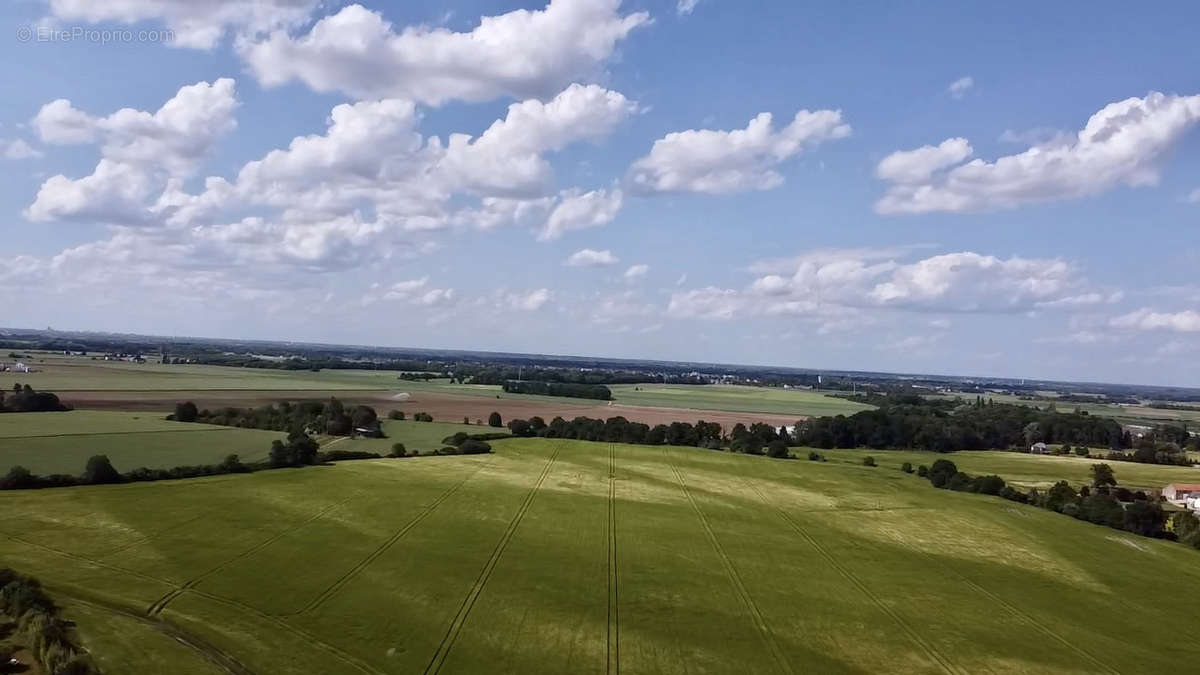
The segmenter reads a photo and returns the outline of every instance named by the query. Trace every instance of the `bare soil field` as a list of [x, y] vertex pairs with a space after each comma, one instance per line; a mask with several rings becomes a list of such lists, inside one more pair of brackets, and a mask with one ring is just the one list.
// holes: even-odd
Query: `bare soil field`
[[394, 400], [395, 391], [298, 391], [292, 392], [239, 390], [209, 391], [97, 391], [58, 392], [63, 401], [78, 409], [170, 412], [177, 402], [189, 400], [201, 408], [252, 407], [282, 401], [325, 400], [334, 395], [345, 404], [369, 404], [382, 414], [395, 408], [410, 414], [427, 411], [436, 421], [459, 422], [465, 417], [473, 421], [486, 418], [493, 411], [499, 412], [505, 421], [514, 418], [527, 418], [537, 415], [549, 420], [558, 415], [567, 419], [584, 416], [602, 419], [619, 415], [633, 421], [653, 425], [677, 421], [694, 422], [701, 419], [730, 428], [738, 423], [766, 422], [775, 426], [791, 425], [802, 416], [627, 405], [564, 399], [563, 403], [474, 396], [466, 396], [429, 392], [415, 392], [405, 401]]

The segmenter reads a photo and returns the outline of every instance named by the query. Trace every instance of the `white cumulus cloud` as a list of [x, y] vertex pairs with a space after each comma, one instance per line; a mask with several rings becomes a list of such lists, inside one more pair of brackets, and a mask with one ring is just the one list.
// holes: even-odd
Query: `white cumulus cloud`
[[552, 0], [545, 8], [533, 11], [521, 9], [495, 16], [485, 16], [470, 32], [455, 32], [442, 27], [419, 25], [397, 29], [379, 13], [354, 4], [316, 22], [306, 33], [294, 36], [281, 29], [262, 40], [244, 43], [240, 50], [255, 77], [268, 87], [299, 79], [317, 92], [339, 91], [360, 98], [397, 97], [438, 105], [448, 100], [483, 101], [502, 96], [537, 98], [548, 96], [576, 78], [586, 77], [599, 69], [631, 31], [650, 22], [646, 12], [620, 13], [620, 0]]
[[761, 113], [749, 122], [746, 128], [727, 131], [717, 130], [690, 130], [669, 133], [654, 143], [649, 154], [635, 161], [629, 171], [629, 181], [635, 190], [643, 193], [672, 192], [728, 193], [775, 188], [783, 182], [783, 176], [775, 169], [782, 163], [800, 153], [804, 148], [825, 140], [841, 138], [850, 134], [850, 126], [843, 122], [840, 110], [800, 110], [785, 127], [775, 130], [771, 113]]
[[1114, 318], [1109, 322], [1112, 326], [1117, 328], [1149, 331], [1200, 332], [1200, 312], [1193, 310], [1187, 310], [1176, 312], [1159, 312], [1147, 308], [1143, 308]]
[[953, 81], [947, 88], [947, 92], [955, 99], [961, 99], [966, 93], [970, 89], [974, 86], [974, 79], [970, 76], [964, 76]]
[[569, 256], [565, 263], [566, 265], [576, 267], [599, 267], [616, 265], [620, 260], [608, 250], [582, 249]]
[[[894, 183], [874, 207], [880, 214], [986, 211], [1017, 207], [1025, 204], [1090, 196], [1120, 186], [1140, 187], [1158, 183], [1160, 163], [1200, 119], [1200, 95], [1178, 96], [1153, 92], [1142, 98], [1131, 98], [1109, 104], [1090, 117], [1083, 129], [1072, 137], [1062, 137], [989, 162], [980, 158], [949, 168], [954, 163], [943, 163], [927, 175], [920, 171], [886, 178]], [[962, 139], [951, 139], [937, 147], [961, 147]], [[954, 153], [941, 152], [938, 157], [948, 162]], [[920, 153], [929, 147], [910, 152]]]
[[211, 50], [228, 31], [245, 37], [304, 23], [319, 2], [315, 0], [48, 0], [48, 8], [52, 18], [93, 23], [114, 22], [128, 24], [150, 21], [160, 22], [174, 32], [174, 39], [166, 42], [173, 46]]

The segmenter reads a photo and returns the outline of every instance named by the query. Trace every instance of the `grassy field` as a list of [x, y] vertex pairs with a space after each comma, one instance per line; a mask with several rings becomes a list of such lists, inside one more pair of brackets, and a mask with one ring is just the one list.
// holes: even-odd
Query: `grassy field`
[[871, 406], [811, 391], [729, 385], [706, 385], [702, 386], [647, 384], [634, 385], [610, 385], [614, 398], [619, 404], [680, 408], [787, 414], [794, 414], [800, 417], [844, 414], [849, 415], [862, 410], [874, 409]]
[[161, 483], [0, 493], [0, 563], [37, 575], [63, 603], [108, 672], [153, 672], [168, 662], [172, 673], [618, 673], [788, 673], [1165, 672], [1200, 659], [1200, 646], [1163, 626], [1163, 609], [1200, 593], [1199, 553], [1167, 542], [1144, 539], [998, 499], [936, 490], [911, 475], [841, 462], [782, 461], [697, 450], [515, 439], [496, 442], [496, 455], [371, 461]]
[[[1091, 465], [1104, 461], [1071, 456], [1038, 455], [997, 451], [968, 451], [941, 454], [928, 452], [879, 450], [817, 450], [831, 461], [861, 464], [863, 457], [873, 456], [879, 465], [890, 469], [899, 468], [906, 460], [916, 467], [922, 464], [929, 466], [939, 458], [950, 459], [960, 470], [974, 475], [994, 474], [1022, 487], [1047, 487], [1062, 479], [1077, 485], [1091, 483]], [[1121, 485], [1132, 488], [1146, 488], [1159, 489], [1172, 482], [1200, 483], [1200, 468], [1165, 466], [1123, 462], [1108, 462]], [[808, 448], [792, 450], [799, 456], [807, 455]]]
[[101, 411], [72, 411], [68, 412], [23, 413], [0, 414], [0, 472], [7, 472], [10, 467], [20, 465], [37, 474], [45, 475], [55, 473], [80, 474], [89, 456], [106, 453], [118, 471], [125, 472], [139, 467], [164, 468], [185, 465], [218, 463], [229, 454], [238, 454], [244, 462], [266, 459], [272, 440], [285, 436], [276, 432], [170, 422], [157, 415]]
[[[559, 408], [566, 406], [590, 407], [604, 404], [593, 400], [503, 393], [500, 386], [451, 384], [448, 379], [421, 382], [401, 381], [395, 371], [324, 370], [319, 372], [273, 370], [216, 366], [92, 361], [90, 357], [51, 355], [32, 363], [39, 371], [28, 374], [2, 373], [0, 385], [9, 389], [14, 382], [27, 383], [40, 390], [63, 392], [114, 392], [114, 398], [136, 398], [141, 394], [177, 392], [177, 398], [184, 399], [205, 392], [281, 392], [322, 392], [347, 395], [351, 392], [385, 392], [495, 398], [542, 403]], [[711, 385], [699, 386], [646, 384], [611, 386], [616, 403], [623, 405], [808, 416], [850, 414], [871, 407], [810, 391], [740, 386]]]

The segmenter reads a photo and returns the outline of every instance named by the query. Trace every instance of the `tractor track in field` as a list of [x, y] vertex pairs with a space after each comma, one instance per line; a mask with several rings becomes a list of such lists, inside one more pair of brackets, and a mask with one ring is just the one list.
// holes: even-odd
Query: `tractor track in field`
[[384, 542], [317, 595], [314, 599], [297, 611], [279, 615], [286, 617], [296, 616], [318, 609], [371, 564], [407, 535], [415, 527], [458, 491], [466, 483], [492, 462], [490, 458], [482, 462], [473, 470], [423, 508], [415, 517], [411, 519]]
[[699, 520], [713, 549], [718, 555], [737, 593], [750, 614], [761, 637], [771, 653], [778, 667], [785, 673], [794, 673], [793, 669], [778, 645], [772, 632], [764, 617], [727, 554], [717, 538], [707, 518], [692, 495], [682, 474], [675, 465], [667, 446], [663, 446], [663, 453], [681, 489]]
[[110, 602], [84, 597], [69, 589], [55, 585], [47, 585], [56, 595], [68, 598], [75, 604], [84, 605], [98, 610], [120, 615], [146, 625], [156, 632], [168, 637], [183, 645], [229, 675], [254, 675], [253, 671], [228, 653], [197, 637], [188, 633], [168, 622], [148, 617], [141, 613]]
[[[322, 640], [302, 629], [236, 600], [212, 594], [193, 587], [188, 589], [190, 593], [242, 611], [272, 624], [313, 646], [332, 655], [366, 675], [384, 675], [382, 672], [343, 650]], [[115, 572], [155, 583], [171, 586], [174, 582], [131, 570], [125, 568], [32, 542], [11, 534], [0, 532], [0, 534], [20, 543], [75, 561], [96, 566]], [[138, 614], [139, 617], [148, 621], [166, 624], [179, 636], [186, 636], [194, 642], [200, 642], [161, 617]]]
[[229, 558], [212, 568], [192, 578], [166, 594], [150, 605], [146, 611], [147, 615], [152, 616], [158, 615], [175, 599], [184, 593], [192, 589], [203, 580], [239, 561], [264, 549], [285, 536], [300, 529], [350, 501], [364, 492], [357, 491], [344, 499], [328, 506], [301, 522], [276, 533], [261, 542], [242, 552]]
[[616, 469], [615, 444], [610, 443], [609, 447], [608, 498], [608, 602], [606, 671], [608, 675], [618, 675], [620, 668], [619, 629], [619, 589], [616, 498]]
[[205, 511], [195, 516], [173, 524], [167, 527], [162, 528], [135, 540], [117, 547], [99, 556], [97, 560], [101, 561], [135, 547], [149, 542], [162, 535], [209, 516], [211, 512]]
[[954, 575], [974, 590], [1004, 608], [1014, 616], [1065, 646], [1082, 658], [1106, 672], [1119, 675], [1120, 671], [1099, 660], [1061, 635], [1017, 607], [988, 590], [948, 564], [927, 553], [921, 551], [923, 555]]
[[458, 610], [445, 635], [424, 671], [425, 675], [432, 675], [439, 672], [445, 663], [472, 609], [490, 578], [494, 570], [552, 469], [562, 449], [562, 445], [558, 444], [541, 473], [510, 522]]
[[757, 486], [743, 478], [743, 482], [750, 487], [764, 504], [778, 513], [782, 519], [831, 565], [840, 574], [853, 585], [879, 609], [893, 620], [918, 647], [937, 665], [948, 674], [970, 675], [955, 665], [931, 644], [926, 641], [913, 627], [893, 610], [876, 594], [872, 591], [852, 572], [841, 564], [835, 557], [784, 510], [771, 503]]

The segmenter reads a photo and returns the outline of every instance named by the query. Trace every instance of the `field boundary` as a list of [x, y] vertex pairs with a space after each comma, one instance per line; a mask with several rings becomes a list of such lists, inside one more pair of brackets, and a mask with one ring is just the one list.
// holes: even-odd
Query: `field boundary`
[[449, 655], [475, 603], [480, 595], [512, 538], [552, 469], [562, 449], [562, 444], [557, 444], [550, 458], [501, 537], [460, 607], [424, 672], [429, 675], [439, 672]]
[[300, 610], [277, 616], [292, 617], [318, 609], [373, 562], [381, 556], [454, 494], [466, 483], [492, 462], [490, 458], [482, 462], [473, 470], [423, 508], [419, 514], [411, 519], [378, 547], [353, 566]]
[[619, 589], [616, 496], [616, 469], [615, 444], [609, 443], [608, 488], [608, 517], [607, 528], [608, 550], [608, 604], [606, 672], [610, 675], [618, 675], [620, 668], [619, 627]]
[[187, 591], [192, 589], [200, 582], [232, 564], [266, 548], [286, 535], [296, 531], [313, 522], [365, 492], [361, 490], [353, 493], [344, 499], [322, 509], [303, 521], [280, 531], [248, 549], [226, 560], [214, 567], [187, 581], [182, 585], [164, 595], [147, 609], [147, 616], [157, 616], [175, 599]]
[[285, 432], [275, 432], [271, 430], [252, 429], [237, 427], [225, 427], [205, 424], [199, 428], [142, 430], [122, 431], [90, 432], [46, 434], [11, 436], [0, 436], [0, 440], [20, 440], [42, 438], [60, 438], [86, 436], [116, 436], [154, 434], [192, 433], [208, 431], [264, 431], [281, 434]]
[[691, 493], [683, 476], [676, 466], [667, 447], [662, 445], [662, 451], [684, 494], [699, 520], [711, 545], [721, 561], [727, 575], [732, 582], [738, 595], [750, 613], [761, 638], [763, 639], [780, 669], [787, 674], [794, 672], [782, 651], [779, 647], [769, 626], [745, 585], [732, 562], [717, 538], [711, 525]]
[[888, 616], [906, 633], [910, 640], [925, 652], [930, 659], [948, 673], [959, 673], [969, 675], [956, 666], [931, 644], [925, 641], [911, 625], [895, 612], [861, 581], [855, 574], [845, 567], [826, 549], [783, 509], [771, 503], [756, 485], [743, 478], [741, 480], [750, 487], [764, 504], [777, 512], [781, 518], [831, 565], [837, 571], [883, 612]]

